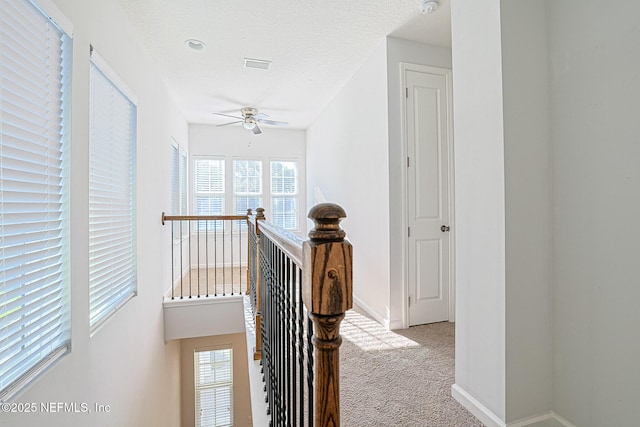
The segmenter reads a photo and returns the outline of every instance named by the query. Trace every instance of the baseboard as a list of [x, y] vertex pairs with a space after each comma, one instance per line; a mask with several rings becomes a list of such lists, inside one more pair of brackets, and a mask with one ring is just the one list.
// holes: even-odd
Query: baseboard
[[388, 330], [390, 330], [390, 320], [387, 318], [381, 315], [364, 302], [364, 301], [354, 294], [353, 296], [354, 304], [361, 308], [364, 311], [372, 318], [382, 325]]
[[549, 411], [549, 412], [542, 414], [525, 418], [520, 420], [515, 421], [507, 424], [507, 427], [576, 427], [574, 425], [553, 411]]
[[488, 427], [506, 427], [506, 424], [496, 415], [463, 389], [456, 384], [453, 384], [451, 390], [452, 397]]
[[553, 411], [529, 417], [511, 422], [507, 424], [458, 385], [454, 384], [451, 389], [452, 396], [464, 407], [488, 427], [577, 427]]
[[576, 427], [576, 426], [553, 411], [550, 411], [550, 413], [552, 421], [551, 427]]
[[529, 417], [512, 422], [508, 423], [506, 427], [523, 427], [527, 426], [532, 427], [554, 427], [551, 412], [542, 414]]
[[404, 324], [401, 320], [392, 320], [388, 322], [388, 324], [387, 329], [393, 331], [393, 330], [406, 329], [405, 325]]

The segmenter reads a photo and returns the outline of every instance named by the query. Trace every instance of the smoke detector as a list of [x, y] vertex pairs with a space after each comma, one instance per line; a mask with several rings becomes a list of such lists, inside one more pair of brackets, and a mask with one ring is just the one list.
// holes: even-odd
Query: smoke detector
[[419, 7], [422, 14], [431, 14], [435, 12], [438, 9], [439, 5], [439, 1], [437, 0], [423, 0]]

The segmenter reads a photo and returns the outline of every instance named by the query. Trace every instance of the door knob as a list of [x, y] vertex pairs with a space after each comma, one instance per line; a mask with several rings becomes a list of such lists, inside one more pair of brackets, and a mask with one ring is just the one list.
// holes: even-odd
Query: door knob
[[450, 231], [450, 227], [445, 225], [442, 225], [440, 228], [442, 232], [446, 232]]

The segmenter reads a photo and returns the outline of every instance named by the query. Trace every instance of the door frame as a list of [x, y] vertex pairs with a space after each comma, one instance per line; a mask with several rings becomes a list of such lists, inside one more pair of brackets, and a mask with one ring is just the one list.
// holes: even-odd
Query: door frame
[[[450, 235], [449, 266], [449, 283], [448, 322], [455, 322], [456, 311], [455, 274], [455, 258], [456, 240], [454, 187], [455, 189], [454, 157], [453, 152], [454, 148], [452, 90], [452, 70], [450, 69], [410, 63], [400, 62], [401, 94], [401, 158], [404, 163], [408, 156], [407, 117], [406, 97], [405, 92], [407, 90], [406, 71], [422, 72], [444, 76], [446, 83], [446, 92], [448, 108], [446, 112], [447, 116], [449, 155], [448, 164], [448, 195]], [[409, 239], [406, 230], [408, 230], [408, 171], [405, 163], [402, 168], [402, 224], [405, 231], [402, 235], [402, 318], [403, 328], [409, 328], [409, 285], [408, 281], [409, 275], [408, 268]]]

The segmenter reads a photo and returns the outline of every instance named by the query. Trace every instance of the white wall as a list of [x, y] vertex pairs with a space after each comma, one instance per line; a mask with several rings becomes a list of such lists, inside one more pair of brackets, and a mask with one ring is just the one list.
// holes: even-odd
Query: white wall
[[406, 242], [405, 238], [407, 228], [405, 211], [399, 207], [405, 206], [406, 184], [406, 160], [407, 152], [406, 143], [403, 139], [404, 119], [401, 115], [402, 105], [405, 101], [400, 63], [409, 63], [451, 69], [451, 50], [449, 49], [396, 38], [387, 37], [387, 74], [388, 96], [388, 121], [389, 189], [389, 199], [390, 285], [390, 325], [392, 329], [403, 327], [403, 308], [406, 297], [403, 291], [405, 280], [406, 262], [402, 255], [405, 250]]
[[456, 259], [456, 344], [454, 396], [470, 407], [469, 398], [473, 399], [501, 420], [505, 420], [505, 339], [505, 206], [502, 77], [500, 71], [502, 67], [500, 21], [500, 1], [457, 0], [451, 3], [452, 25], [453, 91], [455, 153]]
[[503, 80], [506, 222], [506, 421], [509, 422], [548, 412], [551, 408], [552, 373], [551, 262], [551, 202], [549, 144], [549, 112], [546, 24], [546, 2], [537, 0], [503, 0], [501, 4], [502, 36], [502, 76]]
[[382, 39], [377, 48], [307, 130], [307, 186], [309, 207], [313, 202], [314, 189], [319, 188], [330, 202], [339, 203], [345, 210], [348, 218], [341, 223], [354, 247], [353, 276], [354, 295], [372, 314], [387, 324], [389, 320], [389, 171], [386, 41]]
[[608, 3], [605, 8], [597, 1], [562, 0], [549, 2], [549, 46], [551, 77], [551, 123], [553, 170], [553, 249], [554, 382], [553, 387], [554, 409], [574, 424], [582, 427], [638, 425], [640, 370], [637, 365], [640, 358], [640, 285], [640, 221], [640, 138], [640, 78], [639, 26], [640, 4], [628, 1]]
[[[294, 159], [298, 161], [299, 195], [299, 216], [298, 221], [302, 235], [306, 230], [306, 217], [308, 210], [306, 206], [306, 188], [304, 184], [306, 179], [306, 158], [305, 131], [301, 130], [275, 128], [267, 126], [262, 126], [262, 134], [256, 135], [238, 125], [218, 127], [212, 125], [190, 124], [189, 131], [190, 159], [189, 164], [189, 183], [193, 182], [193, 156], [224, 156], [228, 159], [235, 157], [247, 159], [263, 159], [263, 175], [268, 177], [269, 163], [270, 159], [277, 160], [283, 160]], [[190, 203], [189, 210], [193, 213], [192, 186], [188, 185]], [[263, 183], [263, 193], [268, 192], [270, 187], [266, 177]], [[270, 206], [264, 206], [265, 214], [268, 220]], [[227, 182], [227, 191], [232, 194], [232, 183]], [[232, 168], [231, 164], [227, 161], [226, 168]], [[226, 213], [231, 214], [233, 208], [229, 208]]]
[[[97, 0], [53, 0], [74, 26], [74, 45], [72, 107], [71, 188], [71, 286], [72, 351], [15, 399], [20, 402], [68, 402], [110, 405], [110, 413], [2, 414], [0, 425], [15, 426], [63, 425], [68, 426], [175, 426], [180, 424], [180, 342], [164, 343], [161, 297], [164, 279], [170, 278], [161, 266], [170, 242], [160, 222], [160, 212], [170, 209], [169, 174], [170, 136], [187, 141], [187, 125], [143, 51], [136, 44], [116, 3]], [[93, 45], [138, 97], [137, 186], [138, 296], [132, 299], [90, 339], [88, 323], [88, 167], [89, 43]]]
[[[497, 1], [477, 5], [474, 1], [458, 0], [452, 4], [458, 241], [458, 321], [456, 335], [456, 383], [453, 394], [470, 408], [495, 415], [485, 423], [495, 425], [552, 410], [576, 426], [637, 426], [640, 342], [638, 301], [640, 297], [638, 255], [640, 247], [640, 201], [637, 189], [640, 178], [639, 110], [640, 92], [637, 17], [640, 6], [630, 2], [612, 4], [604, 8], [596, 1]], [[504, 98], [503, 126], [496, 94]], [[504, 198], [500, 193], [500, 172], [504, 171]], [[500, 246], [505, 240], [506, 256]]]

